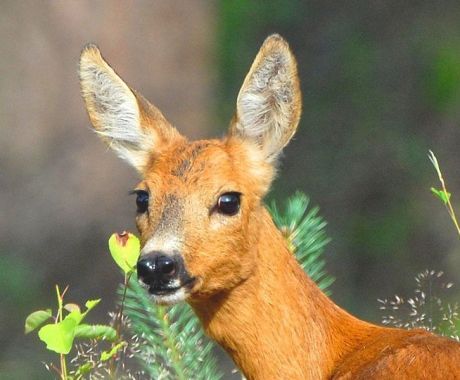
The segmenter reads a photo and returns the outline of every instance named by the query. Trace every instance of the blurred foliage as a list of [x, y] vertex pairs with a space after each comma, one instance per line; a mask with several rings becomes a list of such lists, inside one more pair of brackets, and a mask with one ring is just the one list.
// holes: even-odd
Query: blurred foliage
[[426, 77], [427, 81], [427, 91], [431, 101], [440, 112], [450, 112], [452, 107], [456, 107], [460, 102], [460, 54], [458, 40], [456, 43], [442, 45], [436, 52], [431, 65], [429, 73]]
[[[13, 256], [8, 256], [4, 254], [0, 254], [0, 286], [5, 297], [1, 298], [3, 303], [16, 303], [20, 301], [21, 310], [27, 310], [28, 303], [35, 297], [36, 293], [35, 289], [38, 284], [38, 276], [34, 273], [34, 269], [27, 265], [23, 260]], [[28, 299], [21, 299], [24, 293], [24, 288], [26, 287], [30, 288]], [[28, 284], [23, 283], [25, 278], [29, 280]]]
[[[17, 255], [7, 255], [3, 253], [0, 256], [0, 286], [2, 297], [0, 311], [0, 343], [3, 347], [7, 347], [12, 341], [8, 334], [13, 334], [13, 336], [22, 336], [24, 332], [23, 319], [32, 307], [39, 307], [41, 303], [48, 299], [47, 295], [42, 291], [40, 280], [41, 272], [38, 268], [32, 267], [28, 261], [24, 260]], [[0, 364], [0, 378], [6, 380], [34, 378], [35, 379], [48, 379], [49, 375], [40, 363], [40, 361], [50, 357], [43, 353], [37, 354], [31, 344], [22, 344], [19, 350], [4, 356]], [[28, 357], [34, 357], [36, 361], [23, 360]], [[14, 322], [13, 326], [10, 324]]]
[[219, 2], [217, 10], [219, 18], [216, 43], [217, 49], [219, 81], [221, 85], [219, 93], [218, 108], [222, 126], [228, 121], [233, 111], [237, 93], [256, 51], [253, 47], [258, 43], [261, 43], [260, 34], [265, 38], [271, 32], [261, 33], [259, 29], [274, 23], [287, 26], [297, 18], [297, 22], [301, 22], [302, 1], [296, 0], [287, 2], [280, 0], [259, 1], [249, 2], [244, 0], [228, 1], [224, 0]]

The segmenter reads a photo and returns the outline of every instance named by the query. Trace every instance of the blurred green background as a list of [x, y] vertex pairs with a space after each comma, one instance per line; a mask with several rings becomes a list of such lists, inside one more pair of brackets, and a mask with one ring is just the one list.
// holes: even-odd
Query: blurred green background
[[336, 277], [331, 296], [337, 303], [362, 318], [379, 321], [377, 298], [409, 294], [414, 287], [413, 277], [425, 267], [445, 271], [447, 278], [456, 284], [451, 295], [453, 302], [460, 296], [460, 243], [444, 209], [428, 190], [439, 183], [427, 156], [428, 148], [436, 152], [453, 195], [454, 207], [460, 210], [460, 9], [459, 1], [247, 1], [41, 1], [2, 1], [0, 5], [0, 346], [0, 379], [50, 378], [40, 362], [49, 359], [35, 335], [23, 337], [23, 321], [28, 312], [53, 305], [53, 284], [70, 285], [69, 298], [81, 303], [88, 298], [103, 297], [98, 318], [103, 321], [114, 303], [114, 293], [120, 276], [107, 253], [106, 240], [113, 231], [134, 228], [134, 200], [126, 195], [137, 180], [135, 172], [106, 149], [92, 132], [78, 91], [77, 64], [81, 48], [88, 42], [96, 42], [107, 60], [131, 86], [137, 89], [158, 106], [180, 131], [193, 139], [224, 134], [233, 112], [238, 90], [263, 39], [273, 31], [287, 38], [298, 60], [303, 92], [303, 114], [299, 131], [286, 150], [280, 174], [269, 197], [281, 200], [298, 189], [308, 193], [329, 224], [327, 231], [332, 240], [327, 249], [328, 272]]

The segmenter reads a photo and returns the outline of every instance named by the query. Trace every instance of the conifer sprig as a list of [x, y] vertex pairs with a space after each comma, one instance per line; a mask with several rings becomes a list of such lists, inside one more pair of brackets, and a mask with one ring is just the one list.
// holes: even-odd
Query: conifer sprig
[[330, 241], [325, 232], [324, 229], [327, 224], [323, 218], [319, 215], [319, 207], [309, 208], [310, 199], [303, 193], [297, 192], [287, 200], [285, 210], [281, 213], [275, 202], [272, 202], [269, 208], [275, 223], [285, 236], [291, 250], [295, 255], [301, 266], [313, 281], [324, 291], [328, 293], [327, 289], [333, 283], [334, 278], [326, 273], [325, 268], [325, 261], [323, 257], [324, 248]]
[[191, 379], [204, 380], [220, 379], [222, 375], [217, 368], [217, 363], [212, 352], [212, 343], [204, 334], [197, 317], [187, 304], [178, 304], [171, 307], [160, 306], [153, 303], [145, 289], [141, 287], [135, 278], [130, 282], [125, 301], [125, 312], [131, 322], [131, 329], [144, 343], [136, 356], [144, 370], [152, 379], [185, 380]]

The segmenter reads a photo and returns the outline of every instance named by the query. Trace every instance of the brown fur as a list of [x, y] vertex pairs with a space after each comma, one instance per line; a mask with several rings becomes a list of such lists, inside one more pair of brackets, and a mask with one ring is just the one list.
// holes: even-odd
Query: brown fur
[[[174, 238], [188, 270], [197, 280], [187, 299], [200, 319], [206, 332], [228, 352], [248, 379], [415, 379], [460, 379], [460, 345], [452, 340], [438, 337], [423, 330], [410, 331], [386, 328], [370, 324], [353, 317], [329, 300], [305, 274], [296, 261], [263, 205], [262, 201], [275, 175], [276, 158], [295, 132], [301, 111], [300, 93], [295, 60], [284, 40], [278, 36], [271, 36], [265, 41], [245, 81], [238, 97], [236, 114], [231, 125], [229, 136], [222, 140], [188, 141], [169, 124], [160, 112], [143, 98], [129, 89], [102, 58], [95, 46], [83, 50], [80, 69], [83, 94], [91, 120], [97, 130], [102, 130], [104, 139], [124, 158], [130, 162], [142, 173], [143, 179], [136, 188], [150, 190], [149, 212], [138, 216], [137, 221], [143, 245], [162, 234], [165, 241]], [[236, 191], [242, 194], [240, 212], [232, 217], [215, 212], [217, 199], [223, 193]], [[122, 135], [122, 127], [128, 129], [125, 139]], [[94, 73], [103, 76], [101, 85]], [[104, 93], [99, 90], [100, 85], [106, 86]]]

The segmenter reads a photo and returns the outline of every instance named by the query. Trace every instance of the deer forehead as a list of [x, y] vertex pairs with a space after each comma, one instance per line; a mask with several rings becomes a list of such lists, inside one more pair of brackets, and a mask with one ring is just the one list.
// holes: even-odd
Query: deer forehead
[[147, 187], [161, 188], [161, 194], [174, 194], [179, 198], [186, 198], [189, 194], [198, 192], [204, 195], [218, 191], [239, 191], [235, 187], [239, 187], [239, 176], [236, 172], [239, 161], [234, 159], [232, 151], [223, 141], [215, 140], [204, 140], [188, 143], [184, 143], [158, 155], [153, 156], [144, 174], [144, 181]]

